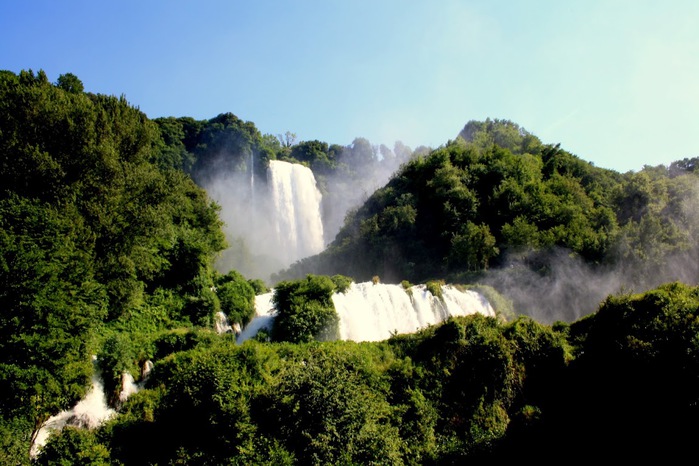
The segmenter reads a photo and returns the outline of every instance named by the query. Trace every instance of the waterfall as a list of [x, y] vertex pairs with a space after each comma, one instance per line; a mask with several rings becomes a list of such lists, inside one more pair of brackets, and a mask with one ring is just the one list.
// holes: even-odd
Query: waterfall
[[[332, 300], [339, 318], [340, 339], [356, 341], [381, 341], [390, 338], [392, 334], [413, 333], [425, 327], [439, 323], [453, 316], [462, 316], [478, 313], [493, 317], [495, 313], [489, 302], [479, 293], [470, 290], [462, 291], [451, 285], [441, 286], [442, 298], [435, 297], [427, 289], [426, 285], [415, 285], [407, 289], [399, 285], [364, 283], [352, 283], [345, 293], [333, 293]], [[252, 337], [261, 329], [271, 329], [274, 317], [274, 310], [271, 300], [274, 292], [256, 296], [256, 315], [242, 331], [237, 340], [239, 344]]]
[[215, 330], [218, 334], [231, 333], [240, 334], [241, 330], [239, 323], [233, 323], [232, 326], [224, 312], [218, 311], [215, 315], [215, 319], [214, 326]]
[[340, 320], [339, 326], [341, 340], [364, 341], [379, 341], [387, 339], [394, 333], [400, 334], [413, 333], [428, 326], [441, 322], [452, 316], [463, 316], [479, 312], [485, 315], [494, 316], [494, 311], [486, 299], [475, 291], [461, 291], [450, 285], [441, 286], [442, 295], [441, 299], [432, 295], [425, 285], [415, 285], [406, 290], [400, 285], [376, 284], [370, 282], [358, 283], [352, 283], [346, 293], [337, 293], [333, 295], [333, 302]]
[[274, 316], [274, 308], [272, 303], [273, 291], [255, 296], [255, 315], [251, 321], [243, 328], [237, 338], [237, 343], [239, 344], [246, 340], [255, 336], [259, 331], [263, 329], [267, 330], [271, 329]]
[[30, 454], [34, 458], [46, 443], [51, 433], [55, 431], [60, 431], [67, 425], [71, 425], [86, 428], [95, 428], [115, 414], [115, 410], [108, 406], [103, 384], [99, 373], [95, 356], [93, 356], [93, 364], [92, 387], [85, 397], [75, 405], [72, 409], [64, 411], [50, 418], [43, 424], [36, 437], [31, 447]]
[[219, 173], [207, 180], [204, 187], [211, 198], [221, 206], [220, 217], [224, 224], [223, 229], [230, 246], [217, 260], [216, 268], [224, 274], [233, 269], [248, 277], [269, 280], [272, 274], [288, 267], [298, 260], [321, 252], [325, 246], [321, 210], [322, 197], [312, 171], [304, 165], [275, 160], [269, 161], [265, 182], [260, 183], [255, 174], [254, 157], [250, 156], [249, 169], [234, 173]]
[[122, 375], [122, 388], [119, 397], [119, 402], [122, 403], [126, 402], [129, 397], [143, 388], [146, 380], [152, 371], [154, 366], [152, 361], [146, 359], [141, 369], [141, 381], [137, 383], [129, 372], [124, 372]]
[[[31, 447], [30, 454], [32, 458], [36, 457], [53, 432], [60, 432], [66, 425], [92, 429], [96, 428], [112, 417], [118, 412], [109, 406], [97, 363], [97, 358], [93, 355], [93, 362], [92, 389], [72, 409], [64, 411], [48, 419], [41, 427]], [[119, 403], [123, 403], [133, 394], [140, 390], [153, 368], [153, 361], [147, 360], [143, 365], [141, 372], [141, 382], [136, 383], [130, 373], [126, 372], [122, 373], [122, 387], [119, 397]]]
[[311, 170], [303, 165], [274, 160], [269, 163], [268, 179], [274, 208], [273, 217], [277, 243], [275, 250], [282, 262], [289, 265], [298, 260], [321, 252], [324, 247], [322, 219], [320, 214], [321, 194], [316, 185], [315, 179]]
[[251, 203], [254, 210], [254, 187], [255, 189], [254, 182], [254, 156], [252, 152], [250, 152], [249, 159], [250, 181], [250, 193]]

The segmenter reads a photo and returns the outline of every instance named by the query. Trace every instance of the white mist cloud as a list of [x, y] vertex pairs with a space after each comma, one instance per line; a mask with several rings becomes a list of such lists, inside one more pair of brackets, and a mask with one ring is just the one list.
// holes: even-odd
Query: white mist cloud
[[[656, 243], [656, 236], [652, 236], [651, 242], [634, 245], [636, 251], [631, 254], [619, 252], [619, 258], [614, 265], [594, 266], [587, 264], [569, 251], [561, 249], [546, 253], [531, 253], [526, 257], [513, 258], [504, 267], [490, 271], [482, 282], [492, 286], [516, 303], [516, 312], [530, 315], [540, 322], [551, 323], [557, 320], [571, 322], [596, 311], [602, 301], [612, 294], [645, 292], [665, 283], [677, 281], [691, 285], [699, 285], [699, 180], [693, 177], [681, 177], [673, 180], [675, 195], [680, 197], [676, 208], [665, 206], [665, 221], [678, 226], [682, 232], [683, 247], [671, 247]], [[543, 273], [534, 272], [531, 263], [538, 264]], [[632, 233], [635, 242], [643, 236], [638, 232]]]

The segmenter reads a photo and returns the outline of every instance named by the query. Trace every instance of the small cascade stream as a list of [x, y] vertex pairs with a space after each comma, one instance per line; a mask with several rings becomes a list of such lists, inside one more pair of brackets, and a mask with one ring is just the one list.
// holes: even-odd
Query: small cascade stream
[[256, 313], [252, 320], [245, 326], [237, 337], [237, 341], [239, 344], [246, 340], [254, 337], [260, 330], [265, 329], [269, 330], [272, 325], [274, 317], [274, 308], [272, 303], [273, 291], [261, 295], [257, 295], [255, 299], [255, 307]]
[[[40, 429], [31, 447], [30, 454], [32, 458], [36, 457], [41, 449], [46, 443], [53, 432], [58, 432], [66, 426], [73, 426], [90, 429], [96, 428], [116, 415], [117, 411], [108, 404], [101, 375], [98, 366], [96, 356], [93, 356], [93, 364], [92, 387], [85, 397], [76, 404], [72, 409], [66, 410], [48, 419]], [[119, 403], [123, 403], [132, 395], [141, 389], [145, 380], [153, 369], [153, 363], [149, 360], [144, 363], [141, 373], [141, 383], [136, 383], [130, 373], [126, 372], [122, 375], [122, 387], [119, 396]]]
[[31, 447], [30, 455], [33, 457], [37, 455], [39, 451], [46, 443], [51, 433], [55, 431], [59, 431], [67, 425], [89, 428], [95, 428], [108, 419], [115, 415], [115, 410], [108, 406], [100, 373], [98, 369], [96, 357], [93, 356], [93, 366], [92, 387], [85, 397], [75, 405], [72, 409], [64, 411], [48, 419], [39, 431]]

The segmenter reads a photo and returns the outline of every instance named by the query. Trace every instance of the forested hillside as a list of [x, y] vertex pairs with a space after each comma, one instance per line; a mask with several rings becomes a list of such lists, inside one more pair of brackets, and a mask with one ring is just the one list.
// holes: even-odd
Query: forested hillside
[[91, 356], [111, 346], [116, 367], [107, 368], [116, 373], [137, 364], [141, 356], [127, 330], [147, 326], [154, 330], [183, 325], [211, 325], [216, 304], [209, 288], [222, 279], [211, 268], [215, 254], [226, 245], [216, 207], [186, 173], [169, 167], [168, 154], [156, 125], [123, 98], [83, 93], [81, 81], [72, 74], [62, 75], [54, 85], [43, 72], [24, 71], [18, 75], [8, 72], [0, 73], [0, 284], [0, 392], [6, 395], [1, 407], [3, 451], [12, 456], [17, 448], [27, 453], [30, 438], [48, 417], [78, 401], [88, 390], [92, 369]]
[[[149, 118], [124, 98], [86, 92], [77, 76], [67, 73], [50, 82], [44, 71], [0, 72], [0, 394], [0, 464], [187, 465], [254, 464], [459, 464], [470, 461], [535, 460], [574, 461], [608, 457], [634, 460], [662, 453], [667, 460], [692, 453], [699, 388], [698, 308], [694, 159], [623, 174], [597, 168], [555, 145], [546, 144], [510, 121], [469, 122], [457, 138], [436, 149], [376, 146], [359, 137], [349, 147], [264, 134], [229, 112], [201, 122], [188, 117]], [[220, 265], [224, 251], [252, 270], [256, 259], [240, 241], [231, 247], [221, 209], [204, 188], [225, 173], [265, 176], [269, 160], [301, 161], [315, 172], [324, 195], [324, 214], [339, 232], [327, 250], [278, 273], [278, 282], [266, 283]], [[452, 317], [439, 324], [376, 342], [337, 341], [338, 318], [330, 295], [346, 292], [352, 281], [372, 282], [421, 283], [438, 302], [442, 282], [488, 291], [497, 314]], [[75, 418], [36, 452], [32, 447], [46, 421], [86, 397], [94, 374], [101, 376], [113, 416], [97, 427]], [[269, 291], [274, 286], [275, 320], [271, 330], [239, 344], [234, 334], [215, 331], [220, 314], [243, 327], [254, 317], [256, 296]], [[554, 285], [563, 273], [591, 285], [557, 293]], [[654, 287], [643, 292], [619, 291], [619, 276], [629, 277], [634, 285]], [[336, 206], [356, 206], [343, 224]], [[122, 396], [129, 378], [140, 384], [129, 396]], [[541, 292], [533, 301], [511, 290]], [[389, 182], [374, 187], [377, 171]], [[550, 304], [567, 307], [552, 313]], [[243, 225], [250, 219], [227, 219]]]
[[552, 144], [543, 144], [538, 138], [510, 121], [469, 122], [456, 139], [426, 155], [420, 155], [402, 166], [395, 176], [349, 216], [346, 223], [326, 251], [295, 264], [277, 277], [298, 278], [307, 273], [340, 273], [365, 281], [376, 275], [389, 282], [422, 282], [438, 278], [454, 282], [480, 282], [493, 285], [516, 302], [518, 309], [545, 321], [572, 320], [593, 311], [606, 295], [624, 290], [644, 290], [672, 280], [697, 281], [698, 186], [693, 159], [622, 174], [594, 166]]
[[229, 245], [217, 263], [217, 268], [224, 270], [234, 268], [248, 275], [267, 280], [269, 275], [290, 264], [275, 264], [275, 258], [269, 256], [269, 243], [259, 239], [269, 233], [258, 229], [272, 229], [272, 225], [260, 218], [268, 215], [263, 206], [271, 195], [266, 191], [256, 192], [269, 181], [267, 173], [269, 160], [281, 160], [305, 165], [312, 170], [322, 197], [322, 211], [325, 243], [330, 242], [342, 225], [347, 211], [360, 205], [375, 190], [385, 183], [400, 165], [419, 153], [427, 153], [427, 147], [418, 147], [414, 151], [397, 140], [392, 149], [384, 145], [374, 145], [365, 138], [357, 137], [350, 145], [344, 146], [316, 140], [298, 141], [293, 133], [274, 135], [261, 133], [253, 123], [243, 121], [231, 113], [224, 113], [208, 120], [197, 120], [187, 117], [158, 118], [154, 120], [159, 127], [165, 143], [163, 161], [190, 174], [196, 183], [218, 199]]

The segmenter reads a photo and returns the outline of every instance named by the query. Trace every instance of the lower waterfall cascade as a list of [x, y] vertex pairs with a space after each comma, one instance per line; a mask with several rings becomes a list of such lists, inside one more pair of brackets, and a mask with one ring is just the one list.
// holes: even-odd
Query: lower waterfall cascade
[[[343, 293], [333, 293], [332, 300], [339, 318], [340, 339], [355, 341], [380, 341], [390, 338], [392, 334], [412, 333], [428, 326], [436, 324], [454, 316], [462, 316], [478, 313], [488, 316], [495, 316], [495, 311], [487, 300], [480, 293], [469, 290], [462, 291], [451, 285], [441, 285], [442, 298], [434, 296], [425, 285], [414, 285], [406, 289], [402, 285], [384, 284], [375, 284], [371, 282], [354, 283]], [[271, 329], [275, 313], [272, 301], [274, 290], [256, 297], [256, 315], [237, 337], [237, 342], [241, 343], [257, 334], [260, 329]]]

